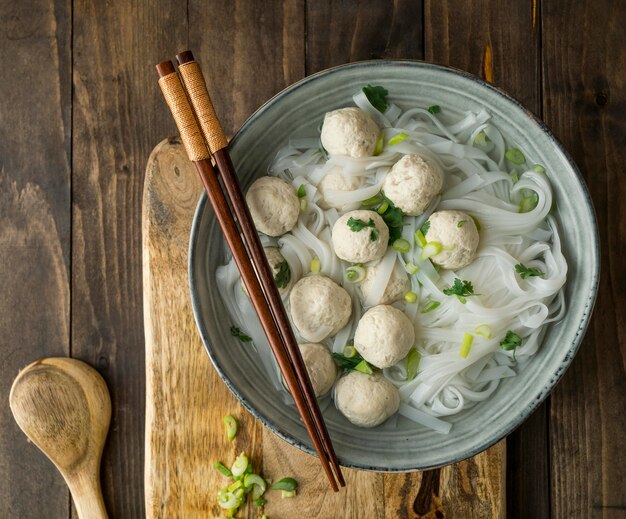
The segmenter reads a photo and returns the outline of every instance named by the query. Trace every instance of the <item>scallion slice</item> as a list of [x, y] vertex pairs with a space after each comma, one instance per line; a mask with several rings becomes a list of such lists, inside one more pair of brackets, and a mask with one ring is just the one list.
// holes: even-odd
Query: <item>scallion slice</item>
[[241, 503], [239, 499], [231, 492], [224, 488], [218, 492], [218, 505], [225, 510], [229, 510], [233, 509], [238, 508]]
[[490, 339], [492, 335], [492, 330], [490, 326], [486, 324], [481, 324], [474, 329], [474, 333], [478, 335], [482, 336], [487, 339]]
[[376, 210], [378, 214], [382, 215], [387, 211], [389, 207], [389, 203], [387, 201], [383, 201], [380, 205]]
[[384, 134], [385, 133], [381, 132], [378, 137], [375, 146], [373, 155], [376, 156], [380, 155], [383, 152], [384, 148]]
[[366, 269], [360, 264], [358, 264], [348, 267], [345, 272], [345, 280], [350, 283], [357, 283], [362, 282], [366, 275]]
[[215, 463], [214, 464], [214, 468], [215, 468], [226, 477], [232, 477], [232, 472], [224, 465], [220, 462], [219, 461]]
[[236, 419], [231, 415], [227, 415], [223, 417], [223, 422], [225, 426], [228, 440], [231, 441], [235, 438], [238, 429], [238, 425]]
[[409, 241], [405, 239], [401, 238], [400, 238], [398, 239], [397, 239], [393, 242], [392, 247], [397, 251], [403, 253], [409, 252], [410, 248], [411, 250], [411, 245]]
[[417, 300], [417, 296], [414, 292], [410, 291], [406, 293], [404, 297], [406, 302], [410, 304], [414, 304]]
[[278, 481], [270, 487], [274, 490], [280, 490], [289, 492], [296, 491], [298, 487], [298, 484], [296, 480], [290, 477], [286, 477]]
[[348, 358], [352, 358], [356, 356], [357, 355], [357, 351], [355, 347], [351, 344], [347, 344], [344, 348], [343, 353], [344, 357]]
[[538, 196], [535, 192], [533, 194], [522, 199], [520, 203], [519, 209], [519, 213], [526, 213], [532, 211], [537, 206], [538, 202]]
[[293, 491], [281, 491], [281, 498], [291, 498], [295, 496], [296, 495], [296, 491], [295, 490]]
[[308, 202], [306, 198], [301, 198], [300, 201], [300, 209], [302, 212], [306, 211], [306, 210], [308, 206]]
[[524, 154], [517, 148], [511, 148], [505, 152], [505, 156], [507, 160], [508, 160], [514, 164], [520, 165], [525, 163], [526, 161]]
[[267, 485], [264, 479], [260, 475], [252, 473], [253, 474], [246, 474], [244, 478], [244, 485], [248, 490], [252, 487], [252, 498], [255, 500], [261, 497], [264, 493], [266, 491]]
[[248, 466], [249, 462], [248, 458], [244, 452], [241, 452], [239, 456], [235, 460], [231, 468], [231, 471], [234, 477], [238, 477], [242, 476], [245, 472]]
[[441, 303], [438, 301], [430, 301], [424, 306], [420, 312], [420, 313], [424, 314], [432, 311], [439, 307]]
[[486, 146], [488, 140], [487, 136], [484, 131], [479, 131], [474, 138], [473, 144], [482, 147]]
[[473, 341], [474, 337], [470, 334], [465, 332], [464, 337], [462, 343], [460, 352], [460, 356], [463, 358], [467, 358], [469, 354]]
[[408, 138], [407, 134], [403, 132], [398, 132], [400, 133], [395, 134], [388, 142], [389, 145], [393, 145], [398, 144]]
[[535, 164], [533, 167], [533, 171], [534, 171], [538, 173], [545, 173], [546, 170], [545, 169], [543, 166], [539, 164]]
[[441, 252], [441, 244], [438, 242], [428, 242], [424, 246], [420, 255], [420, 261], [424, 261], [429, 258], [433, 257]]
[[418, 266], [411, 262], [407, 262], [405, 265], [405, 269], [408, 274], [412, 275], [416, 273], [419, 269], [419, 266]]
[[373, 372], [372, 368], [367, 361], [363, 360], [362, 359], [354, 368], [354, 370], [357, 371], [361, 372], [365, 374], [373, 374]]
[[320, 259], [316, 257], [312, 259], [311, 263], [310, 268], [311, 273], [318, 274], [321, 270], [321, 263]]
[[423, 248], [427, 243], [427, 241], [424, 235], [421, 230], [419, 230], [419, 229], [415, 231], [414, 236], [415, 242], [420, 244]]
[[417, 373], [421, 357], [420, 353], [413, 347], [409, 352], [407, 358], [407, 380], [410, 381], [414, 379]]

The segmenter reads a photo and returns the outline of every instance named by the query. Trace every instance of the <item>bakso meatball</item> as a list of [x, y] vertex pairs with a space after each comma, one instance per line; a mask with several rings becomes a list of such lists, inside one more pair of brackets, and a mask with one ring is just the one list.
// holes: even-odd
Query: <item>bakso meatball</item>
[[354, 210], [346, 213], [337, 220], [332, 230], [332, 242], [336, 255], [343, 260], [354, 263], [363, 263], [379, 259], [386, 253], [389, 237], [389, 229], [379, 214], [373, 211], [365, 210]]
[[266, 176], [258, 179], [251, 185], [246, 195], [246, 201], [249, 207], [251, 215], [257, 230], [269, 236], [279, 236], [291, 230], [297, 222], [300, 209], [300, 203], [294, 188], [287, 181], [274, 177]]
[[[279, 292], [282, 295], [288, 291], [293, 284], [294, 280], [289, 266], [286, 260], [281, 253], [279, 247], [268, 246], [263, 248], [272, 272], [276, 284]], [[242, 281], [242, 288], [245, 294], [248, 295], [248, 291]]]
[[428, 242], [439, 242], [442, 251], [432, 257], [432, 261], [443, 268], [454, 270], [467, 266], [474, 260], [479, 241], [479, 234], [473, 219], [468, 215], [460, 211], [450, 210], [444, 210], [433, 213], [428, 220], [429, 226], [425, 236]]
[[334, 396], [336, 407], [349, 421], [358, 426], [369, 428], [379, 425], [396, 412], [399, 408], [400, 400], [398, 389], [381, 374], [368, 375], [357, 371], [351, 371], [337, 382], [335, 389]]
[[415, 331], [412, 321], [400, 310], [390, 305], [378, 305], [368, 310], [362, 317], [357, 326], [354, 339], [354, 347], [367, 362], [379, 368], [385, 368], [393, 365], [405, 358], [415, 341]]
[[363, 180], [361, 176], [347, 176], [343, 174], [341, 168], [334, 168], [322, 178], [317, 187], [319, 192], [323, 198], [319, 201], [318, 205], [324, 209], [332, 207], [339, 209], [348, 204], [338, 203], [331, 200], [327, 200], [326, 197], [329, 191], [341, 191], [346, 192], [353, 191], [362, 186]]
[[294, 324], [302, 337], [309, 341], [316, 342], [323, 341], [326, 337], [334, 335], [347, 324], [352, 310], [351, 299], [347, 291], [330, 279], [321, 275], [312, 275], [300, 279], [292, 288], [289, 299], [292, 319]]
[[[406, 271], [399, 261], [396, 261], [387, 285], [381, 299], [375, 303], [387, 305], [404, 298], [405, 294], [410, 290], [411, 284]], [[361, 290], [363, 295], [363, 299], [367, 300], [370, 292], [373, 288], [374, 282], [380, 268], [381, 263], [379, 260], [376, 264], [368, 266], [365, 277], [361, 283]]]
[[316, 343], [307, 343], [299, 345], [300, 350], [316, 396], [318, 397], [327, 393], [332, 387], [335, 381], [337, 374], [337, 367], [328, 348], [322, 344]]
[[415, 216], [423, 213], [437, 194], [442, 190], [444, 176], [441, 168], [431, 160], [427, 160], [418, 155], [412, 154], [403, 157], [393, 166], [385, 178], [382, 187], [385, 196], [406, 214]]
[[321, 131], [321, 142], [329, 155], [337, 155], [348, 156], [356, 158], [369, 156], [373, 155], [380, 130], [377, 124], [367, 113], [356, 107], [348, 107], [326, 113]]

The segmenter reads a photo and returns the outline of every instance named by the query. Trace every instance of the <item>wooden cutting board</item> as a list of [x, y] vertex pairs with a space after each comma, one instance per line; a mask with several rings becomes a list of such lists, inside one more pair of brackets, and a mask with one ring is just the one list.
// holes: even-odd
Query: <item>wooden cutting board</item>
[[[300, 483], [298, 495], [291, 499], [281, 499], [278, 492], [268, 492], [264, 511], [252, 505], [239, 511], [238, 517], [258, 518], [264, 513], [271, 519], [390, 518], [503, 518], [505, 514], [505, 441], [500, 442], [485, 452], [460, 463], [424, 473], [385, 474], [343, 469], [348, 486], [337, 494], [330, 490], [317, 459], [287, 444], [257, 422], [237, 401], [213, 369], [196, 330], [190, 303], [187, 273], [188, 240], [193, 214], [202, 189], [199, 178], [177, 138], [160, 142], [150, 157], [145, 178], [142, 215], [144, 315], [146, 342], [145, 501], [148, 518], [212, 518], [221, 515], [216, 503], [216, 493], [227, 481], [212, 465], [219, 459], [229, 466], [241, 450], [251, 455], [256, 468], [271, 479], [294, 476]], [[225, 414], [233, 414], [239, 420], [240, 432], [232, 443], [227, 441], [222, 420]]]

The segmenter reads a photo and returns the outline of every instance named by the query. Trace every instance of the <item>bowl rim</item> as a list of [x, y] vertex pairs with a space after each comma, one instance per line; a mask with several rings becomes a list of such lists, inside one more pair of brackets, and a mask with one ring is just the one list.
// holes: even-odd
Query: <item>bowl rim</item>
[[[574, 173], [584, 195], [584, 201], [592, 217], [589, 223], [593, 234], [592, 255], [592, 263], [595, 268], [592, 277], [591, 289], [585, 305], [585, 312], [577, 330], [573, 341], [564, 355], [560, 370], [542, 387], [538, 396], [494, 435], [490, 436], [466, 452], [461, 456], [439, 464], [402, 468], [375, 466], [337, 458], [342, 467], [379, 472], [398, 473], [427, 470], [441, 467], [468, 459], [489, 448], [505, 438], [525, 422], [529, 417], [548, 397], [570, 366], [581, 344], [589, 325], [598, 293], [601, 263], [600, 258], [600, 244], [596, 211], [593, 202], [582, 173], [569, 153], [547, 125], [513, 96], [483, 79], [466, 71], [452, 67], [431, 63], [421, 60], [399, 59], [382, 59], [357, 61], [328, 68], [310, 75], [290, 85], [273, 96], [265, 102], [248, 117], [230, 141], [229, 147], [243, 136], [256, 118], [284, 96], [321, 77], [351, 69], [366, 67], [410, 67], [418, 69], [428, 69], [465, 78], [495, 93], [522, 110], [532, 124], [536, 125], [550, 140], [560, 152]], [[268, 420], [240, 393], [231, 379], [222, 368], [212, 349], [207, 330], [201, 318], [199, 296], [197, 291], [193, 260], [195, 256], [200, 223], [207, 203], [207, 195], [203, 190], [194, 214], [190, 236], [188, 258], [188, 277], [193, 314], [205, 349], [215, 369], [226, 385], [247, 411], [284, 441], [315, 457], [317, 453], [306, 444], [281, 430], [279, 426]]]

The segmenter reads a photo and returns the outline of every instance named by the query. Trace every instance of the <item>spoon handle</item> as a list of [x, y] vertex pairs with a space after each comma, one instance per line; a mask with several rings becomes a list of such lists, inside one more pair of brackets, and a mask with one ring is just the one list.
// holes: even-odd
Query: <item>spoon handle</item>
[[80, 475], [67, 481], [74, 503], [78, 513], [79, 519], [108, 519], [99, 479], [96, 471], [92, 476]]

